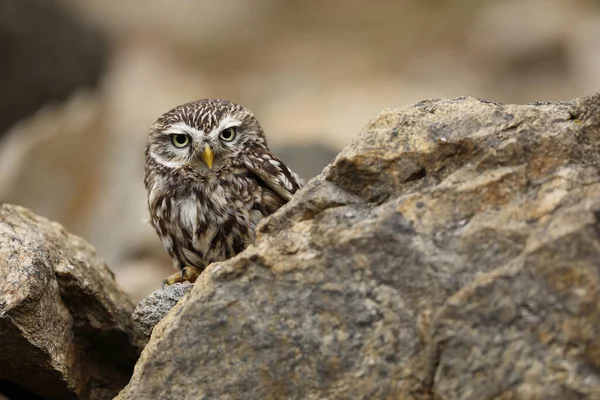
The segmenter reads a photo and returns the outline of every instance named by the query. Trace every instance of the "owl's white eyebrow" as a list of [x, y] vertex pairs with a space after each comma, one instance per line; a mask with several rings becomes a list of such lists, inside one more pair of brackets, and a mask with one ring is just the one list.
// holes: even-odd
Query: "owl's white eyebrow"
[[237, 126], [241, 125], [241, 121], [231, 116], [226, 116], [226, 117], [222, 119], [217, 127], [211, 131], [209, 135], [219, 134], [223, 130], [233, 126]]
[[162, 132], [166, 135], [177, 134], [188, 134], [194, 136], [200, 136], [204, 135], [204, 131], [191, 127], [184, 123], [175, 123]]
[[182, 162], [173, 162], [162, 159], [160, 156], [155, 153], [151, 151], [150, 152], [149, 154], [151, 158], [152, 158], [159, 164], [169, 168], [178, 168], [182, 167], [184, 163]]

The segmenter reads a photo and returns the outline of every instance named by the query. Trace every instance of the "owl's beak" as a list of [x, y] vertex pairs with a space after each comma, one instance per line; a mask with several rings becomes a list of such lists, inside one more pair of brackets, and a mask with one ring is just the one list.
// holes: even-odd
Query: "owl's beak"
[[211, 148], [208, 144], [205, 144], [204, 150], [202, 156], [203, 159], [209, 168], [210, 169], [212, 169], [213, 162], [214, 158], [214, 154]]

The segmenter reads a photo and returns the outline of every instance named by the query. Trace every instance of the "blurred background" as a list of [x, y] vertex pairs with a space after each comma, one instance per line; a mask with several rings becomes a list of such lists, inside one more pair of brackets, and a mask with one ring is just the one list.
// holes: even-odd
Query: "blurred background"
[[423, 0], [375, 1], [179, 0], [1, 0], [0, 11], [0, 202], [16, 203], [56, 221], [91, 242], [111, 266], [122, 286], [137, 300], [159, 287], [161, 279], [175, 271], [148, 223], [143, 178], [143, 153], [147, 130], [159, 115], [181, 103], [208, 97], [228, 98], [253, 110], [267, 133], [273, 150], [306, 179], [316, 175], [361, 128], [384, 108], [401, 106], [429, 98], [469, 95], [500, 102], [521, 103], [536, 101], [567, 100], [600, 91], [600, 0]]

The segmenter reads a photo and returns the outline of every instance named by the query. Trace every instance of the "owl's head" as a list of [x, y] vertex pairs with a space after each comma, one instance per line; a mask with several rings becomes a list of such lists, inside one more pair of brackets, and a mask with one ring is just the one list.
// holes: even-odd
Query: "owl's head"
[[244, 107], [224, 100], [212, 99], [206, 99], [181, 105], [162, 115], [151, 127], [147, 143], [147, 155], [159, 164], [170, 169], [183, 168], [191, 168], [203, 171], [217, 171], [224, 166], [230, 165], [243, 154], [246, 150], [257, 146], [266, 148], [266, 139], [262, 129], [252, 113]]

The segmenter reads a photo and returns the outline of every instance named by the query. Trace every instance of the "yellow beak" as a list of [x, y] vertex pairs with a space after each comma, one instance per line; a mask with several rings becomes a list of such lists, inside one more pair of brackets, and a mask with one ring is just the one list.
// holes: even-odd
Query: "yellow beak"
[[208, 144], [205, 144], [205, 147], [202, 155], [203, 159], [209, 168], [210, 169], [212, 169], [213, 162], [214, 158], [214, 154], [212, 150]]

